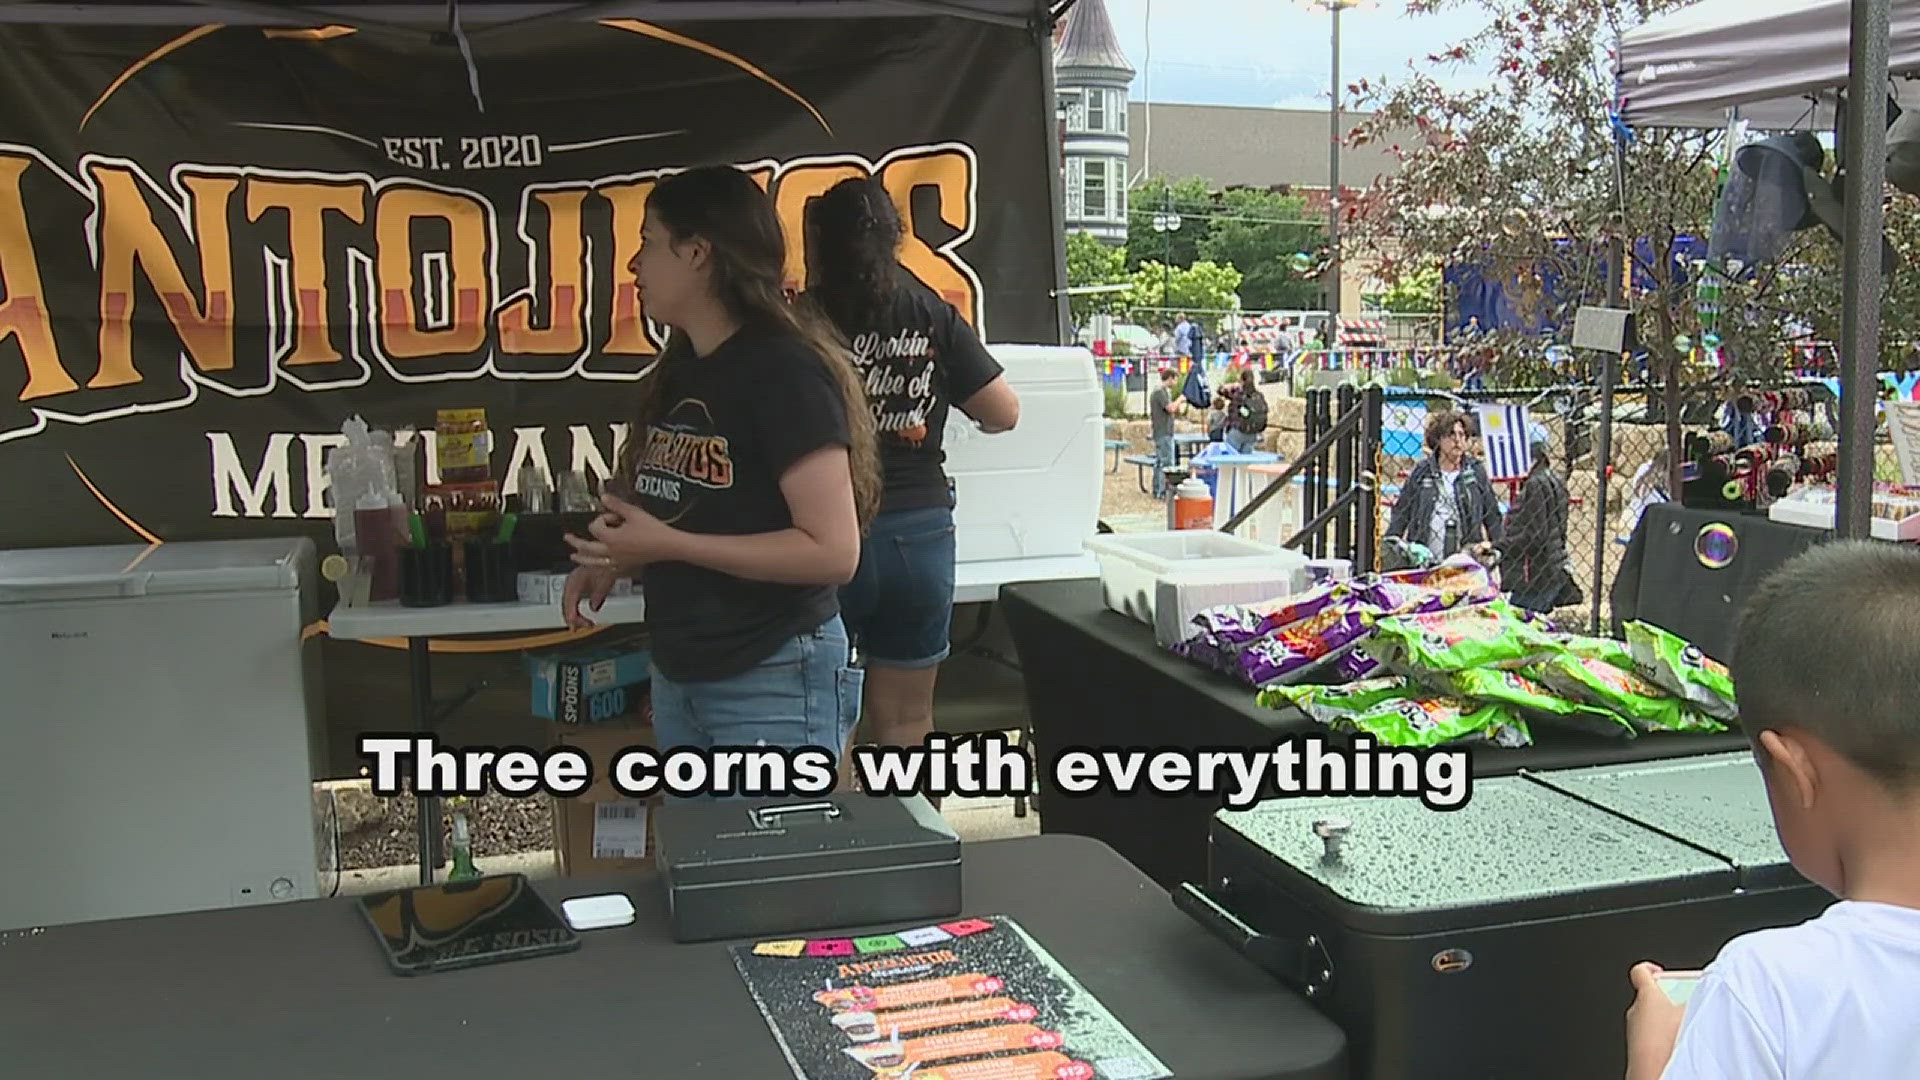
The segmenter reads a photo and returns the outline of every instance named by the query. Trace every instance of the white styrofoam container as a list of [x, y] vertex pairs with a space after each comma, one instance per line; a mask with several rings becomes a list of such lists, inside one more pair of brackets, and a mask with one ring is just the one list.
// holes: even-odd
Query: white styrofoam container
[[1182, 530], [1156, 532], [1100, 535], [1086, 540], [1084, 545], [1098, 557], [1106, 606], [1150, 626], [1156, 626], [1155, 612], [1160, 578], [1173, 572], [1201, 568], [1244, 573], [1250, 580], [1285, 572], [1290, 567], [1304, 568], [1307, 557], [1272, 544], [1256, 542], [1213, 530]]
[[956, 562], [961, 564], [1081, 556], [1085, 539], [1097, 533], [1105, 469], [1104, 395], [1090, 351], [1077, 347], [993, 344], [988, 347], [1020, 401], [1020, 420], [1014, 431], [985, 435], [956, 407], [951, 409], [945, 433], [946, 468], [956, 487]]
[[1258, 603], [1301, 594], [1310, 587], [1305, 556], [1299, 556], [1297, 560], [1262, 560], [1263, 569], [1237, 565], [1224, 569], [1206, 564], [1170, 570], [1157, 577], [1154, 622], [1156, 641], [1164, 649], [1192, 637], [1197, 629], [1191, 620], [1200, 612], [1225, 605]]
[[[1778, 522], [1831, 531], [1836, 527], [1837, 509], [1832, 503], [1818, 503], [1802, 499], [1788, 499], [1774, 503], [1769, 509], [1769, 519]], [[1920, 541], [1920, 515], [1914, 515], [1898, 521], [1876, 516], [1870, 519], [1870, 535], [1874, 538], [1889, 541]]]

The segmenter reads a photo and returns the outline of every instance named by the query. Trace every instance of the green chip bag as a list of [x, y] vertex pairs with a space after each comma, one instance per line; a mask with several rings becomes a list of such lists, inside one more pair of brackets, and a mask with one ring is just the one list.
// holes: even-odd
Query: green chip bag
[[1564, 650], [1576, 656], [1586, 659], [1599, 660], [1613, 666], [1628, 670], [1635, 670], [1634, 657], [1627, 644], [1610, 639], [1569, 634], [1556, 636]]
[[1258, 701], [1265, 707], [1297, 706], [1314, 720], [1337, 732], [1368, 735], [1385, 746], [1423, 748], [1461, 741], [1487, 741], [1507, 748], [1531, 745], [1531, 735], [1525, 721], [1508, 708], [1496, 703], [1476, 703], [1433, 695], [1400, 676], [1365, 680], [1345, 686], [1307, 686], [1273, 687], [1260, 691]]
[[1631, 722], [1642, 732], [1701, 733], [1724, 731], [1724, 727], [1630, 670], [1601, 661], [1564, 652], [1527, 670], [1525, 675], [1577, 703], [1605, 710]]
[[1272, 686], [1259, 691], [1255, 699], [1260, 706], [1271, 708], [1297, 707], [1319, 722], [1326, 723], [1328, 716], [1362, 710], [1418, 692], [1418, 688], [1404, 677], [1393, 676], [1369, 679], [1343, 685]]
[[1676, 635], [1646, 623], [1632, 622], [1625, 627], [1633, 669], [1644, 677], [1684, 700], [1701, 712], [1714, 719], [1731, 722], [1738, 719], [1735, 689], [1728, 669]]
[[1519, 711], [1522, 715], [1597, 735], [1630, 738], [1638, 734], [1633, 725], [1611, 713], [1567, 699], [1521, 673], [1489, 668], [1477, 668], [1436, 677], [1436, 684], [1444, 686], [1450, 696], [1478, 702], [1500, 704]]
[[1535, 622], [1503, 600], [1428, 615], [1406, 616], [1380, 620], [1364, 650], [1393, 673], [1416, 678], [1485, 667], [1520, 668], [1559, 652], [1559, 644]]

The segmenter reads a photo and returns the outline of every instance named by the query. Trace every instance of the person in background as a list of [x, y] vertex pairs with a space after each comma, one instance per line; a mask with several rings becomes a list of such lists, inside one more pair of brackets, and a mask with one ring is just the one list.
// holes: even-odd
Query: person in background
[[1654, 504], [1669, 501], [1671, 497], [1668, 491], [1670, 470], [1667, 449], [1663, 447], [1636, 471], [1629, 485], [1629, 500], [1622, 513], [1621, 528], [1616, 538], [1618, 544], [1628, 544], [1647, 508]]
[[1195, 328], [1185, 313], [1179, 313], [1176, 318], [1173, 332], [1175, 356], [1187, 357], [1193, 355]]
[[919, 747], [933, 731], [933, 696], [939, 667], [949, 655], [956, 556], [954, 485], [946, 474], [943, 441], [950, 413], [955, 407], [989, 435], [1014, 430], [1021, 405], [1000, 366], [956, 309], [897, 262], [905, 229], [891, 196], [877, 180], [856, 178], [840, 182], [812, 203], [806, 217], [808, 284], [801, 303], [822, 311], [852, 344], [853, 361], [864, 383], [866, 406], [877, 430], [883, 484], [878, 515], [864, 541], [856, 574], [840, 591], [840, 604], [865, 673], [865, 709], [875, 743], [897, 747]]
[[1798, 925], [1760, 930], [1731, 940], [1704, 971], [1685, 1006], [1673, 1003], [1660, 985], [1661, 967], [1639, 963], [1628, 974], [1637, 997], [1627, 1016], [1628, 1080], [1823, 1080], [1912, 1077], [1920, 1066], [1920, 783], [1920, 719], [1909, 690], [1920, 678], [1920, 552], [1907, 545], [1843, 540], [1818, 546], [1784, 564], [1758, 587], [1740, 617], [1730, 664], [1742, 726], [1762, 774], [1779, 840], [1797, 871], [1838, 898], [1822, 915]]
[[852, 579], [860, 561], [861, 535], [881, 503], [874, 431], [856, 373], [830, 327], [789, 303], [784, 290], [785, 236], [774, 203], [748, 173], [729, 167], [702, 167], [660, 181], [647, 200], [639, 250], [629, 266], [649, 317], [671, 328], [662, 354], [638, 385], [633, 424], [613, 475], [631, 498], [603, 495], [604, 512], [590, 527], [591, 539], [568, 536], [578, 566], [564, 589], [563, 612], [569, 628], [592, 625], [581, 604], [598, 611], [618, 575], [636, 575], [645, 593], [652, 650], [652, 722], [660, 747], [762, 746], [842, 750], [859, 717], [861, 673], [850, 664], [850, 645], [839, 610], [838, 587]]
[[1505, 533], [1498, 544], [1503, 577], [1515, 606], [1545, 615], [1555, 610], [1570, 581], [1567, 571], [1568, 488], [1551, 466], [1551, 441], [1544, 426], [1530, 425], [1532, 468], [1522, 487], [1517, 504], [1507, 517]]
[[1252, 368], [1243, 368], [1238, 381], [1222, 388], [1213, 405], [1224, 414], [1222, 440], [1237, 454], [1247, 454], [1257, 449], [1259, 437], [1267, 429], [1269, 417], [1268, 405], [1257, 384], [1257, 377]]
[[1165, 497], [1165, 470], [1175, 464], [1174, 430], [1176, 417], [1185, 412], [1188, 402], [1175, 392], [1175, 385], [1179, 379], [1179, 374], [1172, 366], [1162, 368], [1159, 374], [1160, 386], [1150, 397], [1149, 404], [1151, 431], [1155, 452], [1155, 464], [1153, 480], [1153, 497], [1160, 500]]
[[1485, 473], [1469, 459], [1470, 424], [1462, 413], [1438, 411], [1430, 415], [1424, 435], [1430, 454], [1417, 463], [1401, 486], [1384, 537], [1423, 545], [1439, 560], [1467, 550], [1482, 559], [1490, 556], [1503, 535], [1503, 525], [1498, 499]]

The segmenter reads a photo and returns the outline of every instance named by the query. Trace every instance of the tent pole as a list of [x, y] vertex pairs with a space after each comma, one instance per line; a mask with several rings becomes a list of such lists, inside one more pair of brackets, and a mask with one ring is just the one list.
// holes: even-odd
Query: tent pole
[[1889, 55], [1890, 0], [1851, 0], [1851, 45], [1845, 155], [1841, 386], [1842, 390], [1836, 535], [1844, 539], [1867, 538], [1871, 531], [1871, 499], [1875, 470], [1875, 417], [1881, 337], [1883, 204]]
[[1053, 293], [1056, 305], [1056, 325], [1060, 344], [1065, 345], [1076, 341], [1077, 331], [1072, 315], [1065, 246], [1066, 224], [1063, 215], [1065, 202], [1063, 153], [1057, 120], [1058, 96], [1054, 70], [1051, 23], [1035, 19], [1029, 29], [1042, 77], [1042, 102], [1050, 194], [1047, 233], [1051, 240]]

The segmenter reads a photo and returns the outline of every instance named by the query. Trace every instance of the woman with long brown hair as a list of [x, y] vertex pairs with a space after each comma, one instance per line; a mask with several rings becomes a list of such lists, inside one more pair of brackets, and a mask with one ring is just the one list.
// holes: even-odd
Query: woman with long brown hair
[[902, 266], [898, 258], [905, 227], [886, 187], [870, 177], [844, 180], [814, 201], [807, 216], [808, 306], [820, 309], [850, 343], [874, 424], [883, 484], [879, 513], [865, 541], [857, 575], [841, 592], [842, 609], [864, 672], [866, 713], [875, 743], [901, 747], [919, 746], [933, 731], [933, 701], [938, 669], [949, 654], [956, 562], [955, 492], [945, 467], [944, 437], [951, 411], [957, 409], [987, 433], [1006, 432], [1018, 423], [1019, 401], [1000, 366], [954, 307]]
[[591, 625], [580, 601], [597, 611], [618, 575], [634, 575], [643, 589], [652, 641], [654, 726], [660, 747], [768, 746], [842, 751], [859, 717], [862, 683], [839, 611], [837, 592], [858, 567], [862, 533], [876, 512], [879, 488], [872, 421], [851, 363], [828, 325], [788, 301], [783, 287], [787, 243], [773, 202], [745, 171], [708, 166], [660, 181], [648, 200], [640, 248], [631, 265], [648, 317], [672, 329], [660, 358], [640, 382], [632, 430], [614, 476], [626, 499], [609, 493], [589, 539], [570, 536], [577, 568], [562, 603], [569, 626]]

